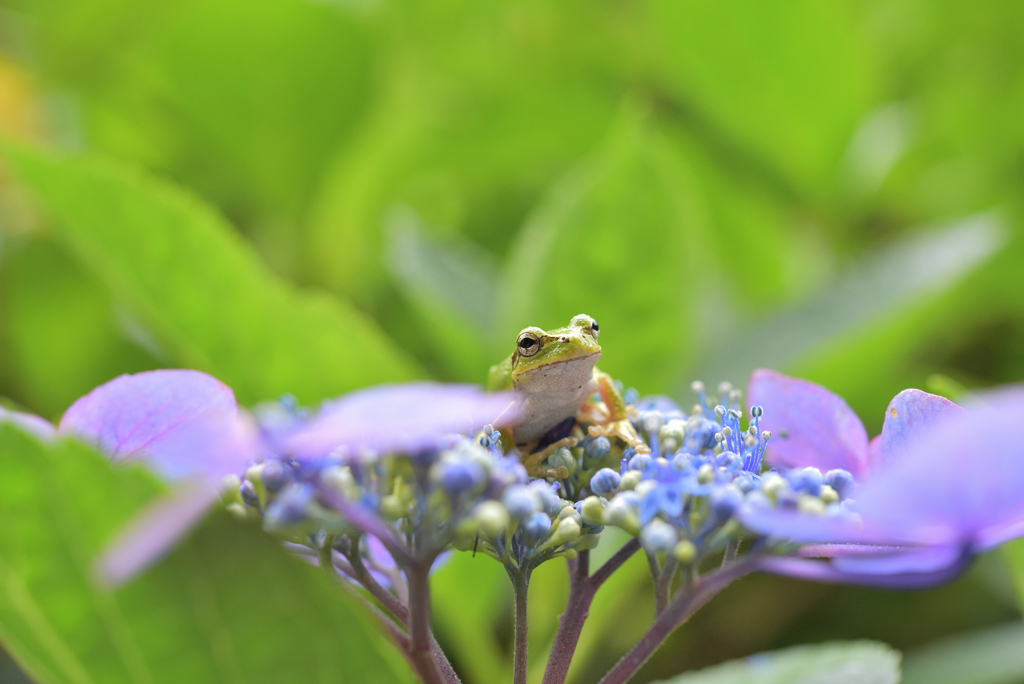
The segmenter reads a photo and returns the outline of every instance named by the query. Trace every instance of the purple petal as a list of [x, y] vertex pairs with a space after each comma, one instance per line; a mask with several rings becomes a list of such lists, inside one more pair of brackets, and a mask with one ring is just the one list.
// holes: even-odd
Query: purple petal
[[[758, 569], [764, 572], [820, 582], [864, 585], [897, 589], [907, 589], [922, 588], [946, 582], [956, 577], [966, 569], [971, 559], [970, 554], [958, 553], [952, 562], [944, 565], [938, 564], [931, 571], [919, 572], [910, 571], [893, 573], [873, 572], [851, 572], [840, 569], [832, 562], [824, 562], [802, 558], [780, 557], [769, 557], [761, 559], [758, 564]], [[936, 553], [932, 560], [936, 560], [943, 556], [944, 550]], [[911, 562], [907, 567], [914, 567]], [[922, 567], [929, 565], [922, 562]]]
[[314, 420], [282, 441], [284, 451], [301, 458], [322, 458], [341, 446], [356, 450], [366, 449], [381, 452], [401, 452], [412, 453], [438, 447], [451, 432], [467, 433], [489, 423], [496, 426], [508, 424], [517, 408], [511, 393], [486, 393], [473, 385], [444, 385], [433, 383], [412, 384], [379, 386], [355, 392], [324, 406]]
[[863, 474], [868, 462], [868, 438], [862, 423], [842, 398], [824, 388], [808, 381], [789, 377], [771, 370], [759, 369], [752, 374], [747, 394], [749, 406], [759, 405], [764, 409], [760, 424], [762, 430], [770, 430], [773, 434], [767, 452], [769, 461], [776, 466], [797, 467], [816, 467], [823, 471], [838, 468], [846, 469], [856, 477]]
[[874, 469], [880, 464], [897, 457], [907, 449], [908, 443], [939, 423], [964, 412], [962, 408], [945, 398], [915, 389], [906, 389], [895, 396], [887, 407], [883, 427], [879, 439], [877, 453], [872, 453], [871, 464]]
[[1020, 426], [1024, 424], [1024, 397], [1009, 396], [968, 412], [960, 412], [932, 427], [912, 442], [901, 456], [871, 475], [858, 492], [856, 508], [867, 525], [894, 540], [922, 544], [965, 544], [978, 551], [1021, 532], [1024, 525], [1024, 444], [1019, 437]]
[[0, 422], [8, 422], [33, 435], [42, 441], [49, 441], [55, 436], [56, 430], [52, 424], [40, 417], [32, 414], [7, 410], [0, 406]]
[[833, 544], [881, 544], [878, 532], [865, 528], [860, 520], [846, 516], [828, 516], [801, 514], [793, 510], [769, 509], [744, 505], [737, 513], [737, 517], [744, 526], [758, 534], [786, 539], [800, 543]]
[[194, 475], [215, 479], [240, 471], [246, 463], [259, 455], [255, 432], [247, 420], [239, 416], [234, 396], [230, 388], [207, 374], [191, 370], [160, 370], [119, 377], [97, 388], [74, 403], [61, 419], [60, 433], [75, 435], [96, 446], [118, 462], [129, 462], [143, 458], [165, 476], [174, 479]]
[[860, 574], [884, 574], [889, 575], [913, 572], [917, 573], [938, 571], [956, 563], [961, 555], [960, 549], [953, 545], [932, 546], [897, 550], [888, 549], [874, 554], [838, 555], [832, 562], [835, 567], [844, 572]]
[[164, 556], [206, 513], [218, 498], [218, 489], [207, 482], [196, 486], [188, 486], [181, 488], [154, 502], [130, 523], [109, 546], [96, 563], [96, 571], [101, 580], [111, 585], [119, 585]]

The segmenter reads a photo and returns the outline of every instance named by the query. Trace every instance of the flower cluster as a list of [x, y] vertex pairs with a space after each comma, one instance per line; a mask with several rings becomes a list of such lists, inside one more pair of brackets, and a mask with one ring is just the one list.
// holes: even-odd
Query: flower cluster
[[[630, 421], [644, 443], [630, 446], [589, 423], [603, 412], [589, 409], [554, 429], [530, 455], [506, 446], [498, 419], [514, 421], [516, 404], [511, 394], [485, 394], [475, 387], [426, 383], [369, 388], [307, 410], [288, 397], [247, 412], [238, 408], [230, 388], [197, 371], [156, 371], [117, 378], [76, 401], [55, 428], [37, 417], [0, 409], [0, 418], [46, 440], [72, 435], [93, 444], [116, 462], [145, 461], [174, 486], [139, 517], [101, 558], [99, 568], [109, 581], [124, 581], [166, 552], [220, 497], [238, 516], [261, 518], [264, 528], [335, 577], [347, 577], [388, 613], [382, 624], [426, 682], [458, 680], [430, 633], [428, 573], [450, 548], [491, 556], [505, 565], [516, 593], [516, 664], [526, 666], [526, 595], [531, 571], [546, 560], [565, 558], [571, 571], [570, 604], [560, 626], [544, 681], [563, 681], [590, 602], [602, 582], [639, 548], [645, 552], [653, 575], [658, 614], [649, 634], [608, 676], [621, 682], [706, 598], [746, 572], [763, 571], [819, 580], [907, 587], [932, 585], [960, 574], [974, 555], [1024, 533], [1024, 471], [1016, 432], [1024, 413], [1024, 392], [1014, 388], [984, 398], [966, 410], [939, 396], [907, 389], [890, 401], [881, 434], [870, 440], [863, 425], [840, 397], [812, 383], [761, 369], [751, 377], [745, 410], [740, 391], [722, 383], [717, 400], [694, 382], [699, 400], [688, 414], [667, 398], [623, 392]], [[591, 575], [588, 556], [609, 525], [635, 537]], [[530, 479], [522, 459], [540, 456], [542, 477]]]

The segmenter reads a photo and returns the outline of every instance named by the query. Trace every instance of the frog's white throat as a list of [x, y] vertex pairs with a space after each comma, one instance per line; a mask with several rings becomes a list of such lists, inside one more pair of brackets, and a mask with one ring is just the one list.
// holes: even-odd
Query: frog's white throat
[[515, 387], [521, 398], [514, 434], [516, 444], [527, 444], [540, 439], [553, 428], [568, 418], [576, 415], [580, 408], [597, 388], [593, 378], [593, 370], [601, 352], [544, 365], [524, 372], [517, 380]]

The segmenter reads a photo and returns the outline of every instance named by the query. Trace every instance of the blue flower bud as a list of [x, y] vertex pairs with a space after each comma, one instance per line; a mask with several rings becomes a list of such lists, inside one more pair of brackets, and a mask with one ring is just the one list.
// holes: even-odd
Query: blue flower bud
[[306, 518], [308, 508], [313, 499], [313, 489], [310, 485], [297, 483], [289, 485], [283, 489], [274, 501], [267, 507], [264, 518], [265, 526], [269, 529], [278, 529], [297, 524]]
[[733, 467], [738, 467], [742, 462], [741, 457], [735, 453], [729, 451], [725, 451], [715, 457], [715, 465], [728, 468]]
[[274, 493], [280, 490], [291, 478], [291, 469], [280, 461], [275, 459], [268, 459], [263, 463], [262, 476], [262, 482], [268, 491]]
[[541, 498], [536, 491], [526, 485], [514, 485], [507, 487], [502, 497], [502, 502], [511, 517], [516, 520], [524, 520], [531, 515], [540, 511], [542, 507]]
[[542, 542], [548, 538], [551, 528], [551, 519], [547, 514], [538, 512], [531, 515], [523, 522], [521, 527], [523, 534], [524, 541], [530, 546], [534, 546]]
[[601, 468], [592, 477], [590, 481], [590, 488], [593, 493], [599, 496], [606, 496], [618, 489], [621, 482], [621, 475], [610, 468]]
[[242, 481], [239, 487], [240, 494], [244, 503], [250, 506], [258, 507], [260, 503], [255, 487], [249, 479]]
[[838, 493], [841, 499], [846, 499], [852, 492], [855, 483], [852, 474], [845, 470], [841, 469], [834, 469], [826, 472], [823, 483], [827, 484]]
[[584, 448], [584, 457], [589, 461], [594, 461], [601, 460], [607, 457], [611, 449], [610, 441], [607, 437], [599, 436], [589, 441]]
[[634, 405], [638, 403], [640, 399], [639, 392], [634, 388], [627, 388], [623, 394], [623, 400], [626, 405]]
[[560, 498], [550, 484], [542, 480], [536, 480], [527, 485], [539, 496], [544, 511], [550, 516], [558, 515], [562, 507]]
[[786, 474], [786, 478], [793, 489], [802, 492], [817, 496], [824, 481], [821, 472], [816, 468], [809, 467], [805, 468], [793, 469]]
[[442, 488], [451, 496], [458, 496], [465, 493], [478, 490], [482, 487], [486, 479], [486, 473], [481, 465], [475, 462], [466, 460], [456, 460], [442, 465], [440, 480]]
[[645, 470], [651, 461], [651, 456], [648, 454], [636, 454], [630, 458], [628, 465], [628, 469], [641, 471]]
[[645, 550], [651, 553], [665, 553], [673, 549], [676, 545], [678, 541], [678, 536], [675, 528], [671, 525], [659, 519], [654, 519], [642, 528], [639, 536], [641, 544]]
[[715, 488], [711, 493], [708, 500], [711, 511], [718, 519], [723, 520], [730, 518], [736, 510], [743, 502], [744, 498], [743, 494], [739, 488], [731, 484]]

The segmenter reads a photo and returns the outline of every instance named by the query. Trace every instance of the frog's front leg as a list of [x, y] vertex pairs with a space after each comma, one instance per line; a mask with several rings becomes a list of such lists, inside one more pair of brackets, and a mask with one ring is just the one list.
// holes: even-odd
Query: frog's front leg
[[610, 438], [617, 437], [635, 449], [639, 453], [650, 453], [650, 447], [640, 438], [629, 419], [628, 411], [624, 401], [610, 376], [606, 373], [600, 371], [595, 368], [593, 377], [606, 409], [607, 417], [602, 420], [594, 420], [595, 424], [589, 427], [588, 433], [592, 436], [604, 436]]
[[538, 451], [529, 454], [523, 458], [522, 462], [530, 477], [565, 479], [570, 475], [565, 465], [555, 468], [551, 468], [543, 465], [547, 458], [557, 449], [562, 447], [573, 448], [579, 443], [577, 437], [567, 437], [557, 441]]

